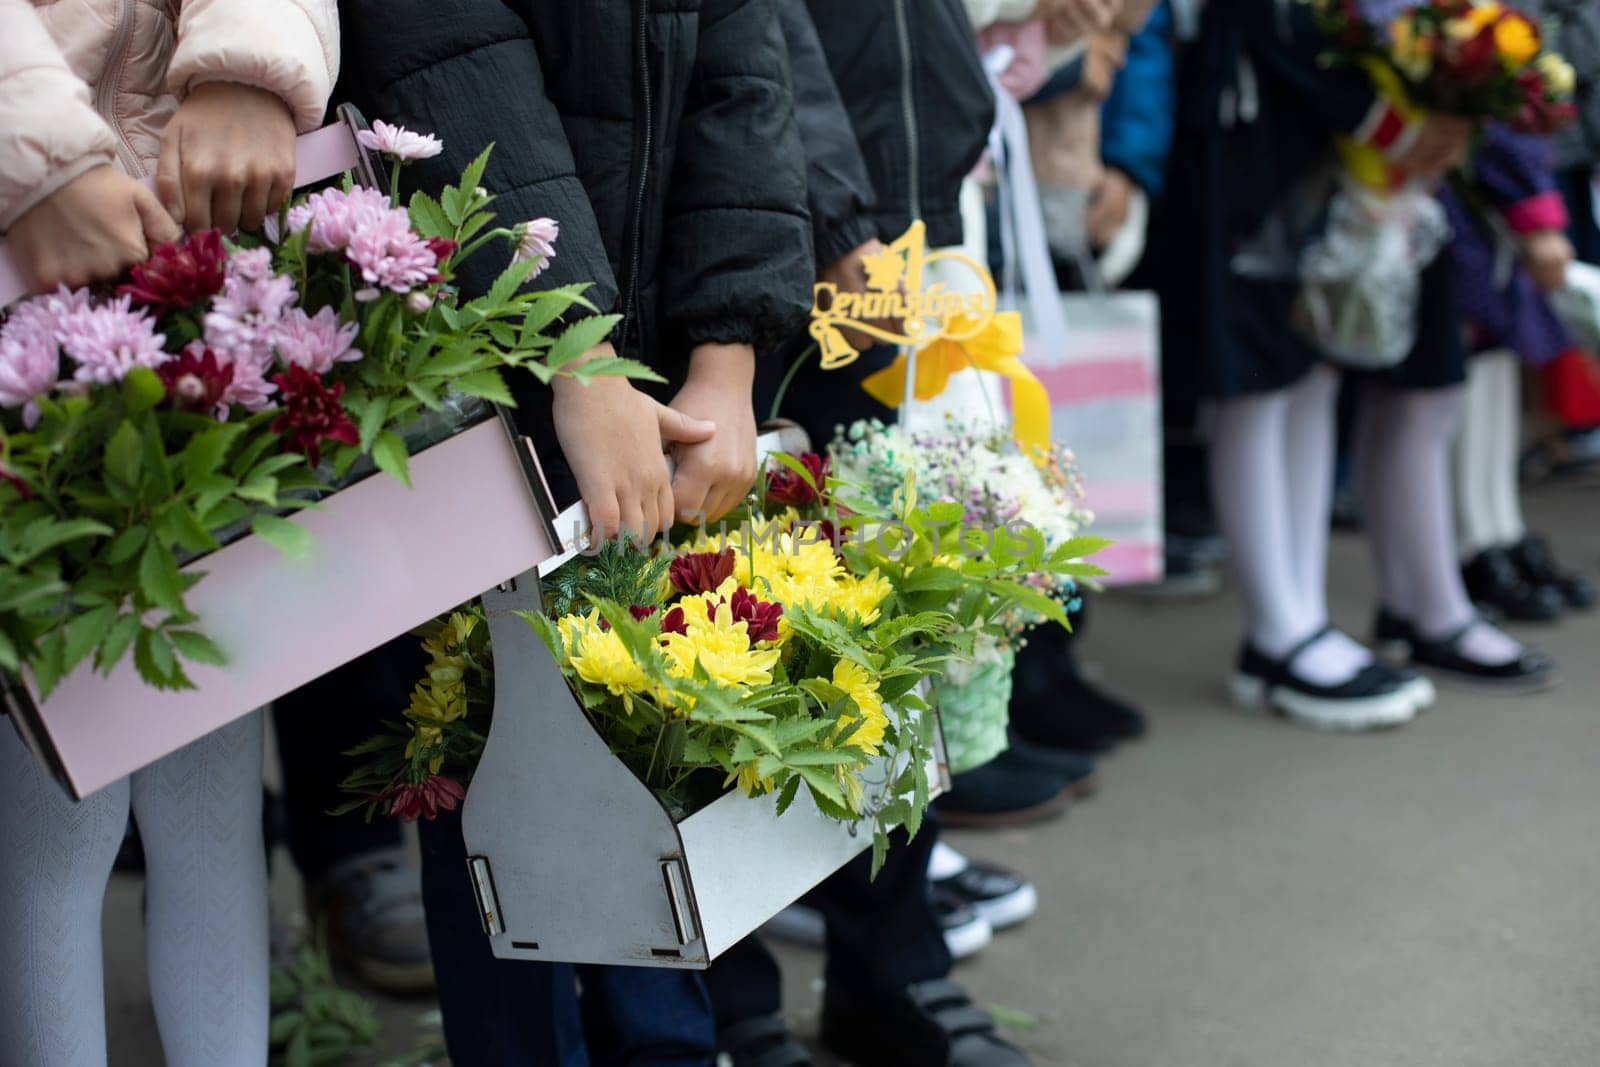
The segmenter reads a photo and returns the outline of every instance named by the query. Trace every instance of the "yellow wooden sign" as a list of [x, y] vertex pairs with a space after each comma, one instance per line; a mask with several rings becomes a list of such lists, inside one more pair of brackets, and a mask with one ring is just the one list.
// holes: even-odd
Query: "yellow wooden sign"
[[[920, 347], [942, 340], [960, 343], [976, 337], [988, 327], [996, 312], [996, 290], [990, 271], [966, 254], [953, 250], [927, 251], [924, 222], [915, 220], [905, 234], [876, 255], [865, 257], [866, 292], [842, 292], [835, 283], [820, 282], [815, 285], [810, 333], [820, 346], [822, 369], [833, 369], [853, 363], [860, 355], [842, 332], [846, 328], [888, 344]], [[946, 280], [925, 284], [925, 268], [939, 262], [957, 263], [970, 273], [974, 287], [965, 291], [952, 289]], [[886, 321], [900, 325], [899, 332], [881, 324]]]

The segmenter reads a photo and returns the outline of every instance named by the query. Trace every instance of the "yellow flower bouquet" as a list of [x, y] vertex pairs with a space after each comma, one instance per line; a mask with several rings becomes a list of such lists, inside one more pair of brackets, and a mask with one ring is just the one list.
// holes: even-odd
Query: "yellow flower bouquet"
[[[692, 531], [653, 552], [615, 541], [570, 562], [543, 581], [544, 612], [524, 615], [549, 649], [599, 736], [679, 820], [733, 789], [752, 797], [775, 793], [780, 817], [804, 788], [825, 817], [872, 827], [876, 862], [882, 862], [889, 829], [902, 825], [914, 834], [926, 807], [937, 720], [920, 693], [951, 656], [971, 656], [976, 637], [1019, 606], [1065, 622], [1061, 604], [1028, 583], [1042, 572], [1072, 569], [1077, 553], [1047, 549], [1043, 538], [1000, 530], [984, 552], [960, 543], [959, 517], [946, 502], [919, 505], [911, 476], [888, 505], [836, 495], [849, 490], [828, 479], [826, 459], [777, 455], [761, 496], [713, 530]], [[486, 622], [468, 607], [430, 626], [422, 643], [430, 662], [399, 722], [355, 751], [369, 760], [344, 783], [358, 806], [409, 820], [456, 808], [484, 747], [494, 695], [493, 655]]]

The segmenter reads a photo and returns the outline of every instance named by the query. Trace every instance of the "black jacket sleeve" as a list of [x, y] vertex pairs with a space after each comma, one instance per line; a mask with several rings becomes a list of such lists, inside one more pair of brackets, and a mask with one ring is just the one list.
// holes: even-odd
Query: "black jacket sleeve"
[[710, 342], [751, 343], [761, 351], [799, 327], [809, 310], [814, 262], [802, 150], [796, 126], [785, 47], [771, 0], [704, 0], [700, 11], [698, 53], [678, 134], [665, 214], [662, 307], [689, 346]]
[[[343, 74], [335, 98], [353, 102], [367, 115], [441, 137], [444, 153], [406, 167], [406, 184], [432, 192], [458, 179], [467, 164], [492, 142], [494, 146], [483, 184], [497, 196], [492, 207], [498, 224], [508, 226], [540, 216], [555, 218], [561, 227], [554, 258], [535, 284], [544, 289], [574, 283], [591, 283], [586, 294], [603, 312], [615, 309], [617, 287], [590, 201], [576, 175], [572, 155], [558, 113], [547, 97], [542, 69], [526, 23], [500, 0], [340, 0]], [[458, 281], [468, 295], [484, 291], [509, 262], [510, 248], [492, 242], [463, 265]]]
[[807, 203], [811, 215], [816, 263], [823, 268], [878, 235], [870, 216], [874, 200], [873, 188], [850, 119], [841, 99], [804, 0], [779, 0], [780, 22], [787, 46], [792, 74], [796, 116], [807, 165]]

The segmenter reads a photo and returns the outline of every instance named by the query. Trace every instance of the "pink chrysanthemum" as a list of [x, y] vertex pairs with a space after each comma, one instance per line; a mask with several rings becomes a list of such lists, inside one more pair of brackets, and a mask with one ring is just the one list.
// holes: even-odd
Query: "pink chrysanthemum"
[[272, 274], [272, 259], [270, 250], [265, 247], [235, 251], [227, 257], [225, 265], [226, 278], [231, 279], [237, 278], [247, 281], [264, 281]]
[[0, 407], [21, 408], [24, 426], [30, 429], [36, 425], [39, 417], [38, 398], [48, 394], [57, 386], [60, 373], [60, 348], [55, 335], [61, 310], [71, 306], [76, 297], [64, 288], [56, 295], [36, 298], [19, 305], [0, 330]]
[[391, 206], [388, 196], [377, 190], [364, 187], [356, 187], [349, 190], [329, 189], [315, 193], [289, 211], [287, 221], [290, 233], [308, 229], [307, 250], [312, 253], [344, 252], [357, 234], [393, 212], [405, 218], [405, 212]]
[[274, 337], [277, 354], [286, 366], [293, 365], [305, 367], [319, 376], [324, 375], [337, 363], [358, 361], [362, 358], [362, 351], [351, 346], [360, 327], [354, 322], [341, 323], [332, 307], [324, 307], [314, 316], [309, 316], [300, 308], [289, 309], [278, 324]]
[[270, 362], [274, 340], [285, 311], [294, 304], [296, 294], [292, 280], [285, 276], [271, 275], [262, 280], [252, 281], [242, 277], [230, 278], [204, 318], [205, 342], [223, 359], [232, 362]]
[[56, 330], [56, 338], [68, 355], [79, 364], [74, 376], [77, 381], [88, 384], [108, 384], [122, 380], [134, 367], [156, 368], [171, 357], [162, 349], [166, 337], [155, 332], [156, 321], [145, 312], [132, 310], [131, 298], [123, 296], [97, 307], [77, 309], [60, 318]]
[[232, 378], [221, 397], [225, 406], [238, 405], [253, 413], [263, 410], [271, 404], [273, 395], [279, 391], [268, 377], [273, 368], [271, 350], [245, 350], [222, 357], [224, 364], [231, 368]]
[[546, 216], [525, 222], [517, 230], [518, 244], [512, 258], [513, 263], [532, 259], [536, 265], [529, 278], [535, 277], [544, 270], [555, 255], [554, 244], [559, 235], [559, 222]]
[[359, 230], [350, 241], [345, 255], [359, 270], [363, 279], [371, 285], [403, 294], [435, 278], [438, 259], [432, 248], [411, 229], [409, 218], [404, 211], [396, 210]]
[[443, 149], [442, 142], [435, 136], [413, 132], [401, 126], [393, 125], [380, 120], [374, 120], [371, 129], [357, 132], [357, 140], [365, 148], [382, 153], [403, 161], [431, 158], [440, 154]]

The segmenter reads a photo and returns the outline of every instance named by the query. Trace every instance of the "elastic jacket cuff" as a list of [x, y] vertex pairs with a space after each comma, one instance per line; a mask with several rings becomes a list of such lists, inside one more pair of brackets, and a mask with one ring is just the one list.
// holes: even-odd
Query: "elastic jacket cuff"
[[1504, 210], [1505, 219], [1514, 232], [1521, 234], [1549, 230], [1566, 230], [1570, 220], [1564, 199], [1558, 191], [1550, 190], [1511, 205]]

